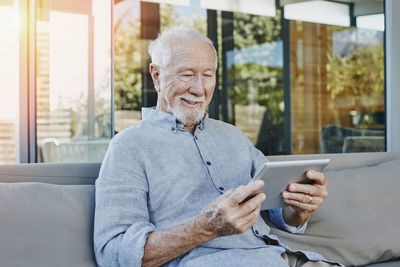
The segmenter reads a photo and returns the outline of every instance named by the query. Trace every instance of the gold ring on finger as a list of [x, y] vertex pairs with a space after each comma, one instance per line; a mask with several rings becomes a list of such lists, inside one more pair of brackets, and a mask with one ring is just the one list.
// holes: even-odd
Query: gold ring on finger
[[305, 203], [309, 203], [310, 202], [309, 198], [310, 196], [306, 194], [304, 194], [302, 198], [302, 201], [300, 202]]

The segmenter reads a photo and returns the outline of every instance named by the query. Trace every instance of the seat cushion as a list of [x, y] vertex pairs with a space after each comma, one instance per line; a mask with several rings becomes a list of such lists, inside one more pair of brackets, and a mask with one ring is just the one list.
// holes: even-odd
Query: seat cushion
[[56, 185], [50, 184], [21, 182], [23, 183], [0, 183], [0, 252], [1, 266], [53, 266], [64, 267], [79, 266], [96, 266], [92, 244], [94, 197], [94, 185]]
[[338, 261], [348, 266], [360, 266], [377, 262], [381, 262], [400, 258], [400, 232], [399, 228], [400, 214], [399, 210], [400, 196], [399, 192], [400, 184], [400, 160], [394, 160], [373, 166], [353, 168], [328, 170], [325, 172], [328, 182], [329, 195], [325, 202], [310, 219], [307, 230], [303, 236], [290, 234], [274, 228], [272, 232], [278, 236], [282, 242], [296, 249], [304, 249], [317, 252], [323, 255], [329, 260]]

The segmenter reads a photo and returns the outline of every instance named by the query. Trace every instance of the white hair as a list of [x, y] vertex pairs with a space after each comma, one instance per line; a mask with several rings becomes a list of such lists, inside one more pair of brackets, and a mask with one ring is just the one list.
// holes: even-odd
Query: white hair
[[167, 66], [171, 59], [172, 53], [172, 49], [175, 45], [190, 41], [197, 40], [210, 44], [215, 54], [215, 65], [216, 69], [218, 60], [217, 53], [212, 41], [197, 30], [191, 27], [184, 25], [179, 25], [165, 31], [159, 34], [155, 40], [151, 41], [148, 47], [148, 53], [150, 54], [152, 63], [161, 67]]

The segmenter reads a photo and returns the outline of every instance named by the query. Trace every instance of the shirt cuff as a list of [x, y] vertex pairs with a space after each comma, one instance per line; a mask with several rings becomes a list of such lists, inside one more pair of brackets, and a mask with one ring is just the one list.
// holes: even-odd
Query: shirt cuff
[[297, 234], [302, 234], [304, 233], [306, 228], [307, 228], [308, 221], [306, 222], [302, 225], [297, 227], [289, 225], [286, 223], [283, 217], [283, 210], [284, 209], [281, 208], [277, 209], [273, 209], [268, 211], [269, 213], [269, 218], [272, 223], [278, 228], [287, 232]]

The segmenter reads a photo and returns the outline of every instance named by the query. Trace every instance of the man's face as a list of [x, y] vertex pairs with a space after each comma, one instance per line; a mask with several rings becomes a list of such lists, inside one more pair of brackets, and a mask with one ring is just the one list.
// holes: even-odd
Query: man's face
[[[178, 45], [173, 48], [170, 62], [166, 67], [158, 69], [158, 83], [157, 88], [159, 100], [157, 106], [158, 109], [171, 113], [184, 124], [195, 124], [201, 120], [204, 114], [206, 107], [211, 101], [215, 85], [215, 54], [210, 44], [198, 41], [196, 41]], [[153, 79], [156, 77], [152, 73]]]

